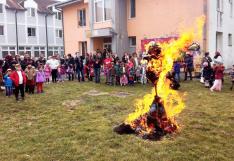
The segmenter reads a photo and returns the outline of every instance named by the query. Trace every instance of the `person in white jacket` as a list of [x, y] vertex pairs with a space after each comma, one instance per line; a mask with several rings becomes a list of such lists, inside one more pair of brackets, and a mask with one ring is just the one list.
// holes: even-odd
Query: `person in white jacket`
[[56, 56], [51, 56], [53, 57], [46, 62], [48, 63], [50, 67], [52, 72], [51, 71], [52, 78], [52, 82], [55, 83], [57, 82], [57, 79], [58, 67], [60, 64], [58, 60], [57, 61]]

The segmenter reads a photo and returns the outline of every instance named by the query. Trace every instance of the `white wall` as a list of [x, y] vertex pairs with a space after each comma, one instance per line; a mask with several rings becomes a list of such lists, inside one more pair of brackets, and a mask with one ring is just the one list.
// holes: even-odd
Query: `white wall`
[[[220, 43], [222, 44], [218, 44], [218, 46], [222, 46], [222, 49], [219, 49], [222, 55], [224, 60], [224, 66], [225, 64], [226, 68], [230, 68], [234, 63], [234, 44], [232, 44], [232, 46], [229, 46], [228, 43], [228, 34], [232, 34], [232, 42], [234, 43], [234, 8], [233, 9], [233, 14], [231, 18], [230, 11], [230, 5], [229, 0], [223, 0], [223, 23], [222, 27], [218, 27], [217, 20], [217, 0], [208, 0], [208, 7], [209, 5], [208, 12], [208, 50], [210, 53], [212, 57], [213, 57], [216, 51], [216, 32], [221, 32], [223, 35], [223, 42]], [[234, 6], [234, 4], [233, 3], [233, 8]]]

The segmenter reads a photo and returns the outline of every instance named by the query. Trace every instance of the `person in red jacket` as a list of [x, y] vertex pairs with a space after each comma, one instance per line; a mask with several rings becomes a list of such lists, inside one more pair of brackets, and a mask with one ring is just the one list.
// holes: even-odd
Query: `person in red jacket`
[[222, 64], [222, 62], [217, 62], [217, 66], [216, 64], [214, 67], [215, 80], [213, 85], [210, 89], [213, 93], [214, 89], [216, 91], [221, 91], [222, 87], [222, 80], [224, 76], [224, 70], [225, 68]]
[[21, 93], [21, 97], [23, 101], [24, 99], [24, 87], [26, 83], [26, 76], [24, 72], [22, 70], [20, 64], [16, 64], [15, 66], [16, 70], [10, 75], [10, 77], [12, 80], [14, 84], [15, 88], [15, 93], [16, 101], [20, 100], [19, 99], [19, 92]]

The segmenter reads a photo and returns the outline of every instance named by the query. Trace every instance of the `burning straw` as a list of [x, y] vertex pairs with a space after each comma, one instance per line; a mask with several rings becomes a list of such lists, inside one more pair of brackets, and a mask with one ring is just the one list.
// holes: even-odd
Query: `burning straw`
[[156, 140], [160, 139], [163, 136], [178, 131], [178, 125], [176, 122], [174, 117], [180, 113], [185, 107], [182, 97], [177, 91], [171, 89], [171, 85], [172, 81], [168, 75], [168, 73], [172, 70], [174, 61], [181, 57], [181, 53], [188, 51], [191, 44], [193, 44], [194, 40], [200, 40], [202, 37], [203, 26], [205, 21], [205, 17], [203, 16], [197, 19], [197, 32], [195, 29], [191, 29], [185, 32], [182, 32], [177, 40], [173, 40], [168, 43], [156, 44], [155, 42], [151, 42], [145, 46], [147, 54], [144, 59], [147, 61], [147, 78], [155, 85], [150, 94], [145, 95], [143, 99], [136, 100], [135, 107], [136, 107], [135, 112], [130, 114], [127, 118], [124, 123], [114, 128], [114, 131], [120, 134], [130, 134], [134, 133], [141, 137], [145, 139]]

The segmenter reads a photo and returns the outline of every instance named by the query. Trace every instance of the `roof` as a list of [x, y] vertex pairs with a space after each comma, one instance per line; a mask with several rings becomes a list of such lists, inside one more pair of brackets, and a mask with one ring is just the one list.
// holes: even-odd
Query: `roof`
[[67, 6], [70, 5], [81, 2], [85, 1], [83, 0], [66, 0], [65, 2], [61, 2], [55, 5], [57, 9], [58, 8], [62, 8]]
[[19, 2], [16, 2], [20, 0], [7, 0], [6, 3], [6, 7], [10, 9], [22, 10], [26, 9], [22, 6], [21, 6]]
[[[52, 11], [51, 11], [47, 8], [52, 5], [56, 4], [60, 1], [54, 0], [33, 0], [37, 3], [38, 7], [38, 12], [43, 13], [51, 13], [52, 15]], [[25, 10], [24, 5], [24, 3], [23, 2], [27, 0], [6, 0], [7, 7], [6, 5], [6, 7], [10, 9], [21, 10]]]
[[51, 5], [58, 3], [58, 1], [54, 0], [34, 0], [38, 5], [38, 12], [45, 13], [51, 13], [53, 12], [49, 10], [48, 7]]

